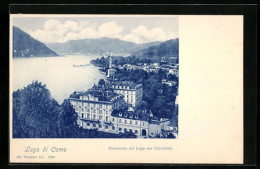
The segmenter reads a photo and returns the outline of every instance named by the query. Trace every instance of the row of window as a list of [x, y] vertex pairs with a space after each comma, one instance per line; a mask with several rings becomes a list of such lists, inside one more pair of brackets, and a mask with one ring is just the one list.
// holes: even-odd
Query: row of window
[[[99, 111], [101, 113], [103, 112], [101, 111], [105, 111], [104, 108], [101, 110], [100, 110], [101, 108], [96, 107], [98, 106], [92, 107], [86, 107], [79, 106], [75, 105], [77, 106], [74, 105], [75, 111], [78, 112], [80, 108], [81, 110], [81, 112], [85, 112], [85, 107], [87, 109], [87, 112], [91, 112], [96, 113], [96, 111]], [[122, 101], [119, 101], [115, 103], [111, 106], [111, 105], [108, 106], [110, 106], [113, 108], [116, 108], [121, 105]], [[111, 108], [109, 107], [109, 110], [111, 110]]]
[[119, 90], [115, 90], [116, 93], [123, 94], [130, 94], [135, 95], [136, 93], [136, 91], [127, 91]]
[[[101, 128], [103, 127], [102, 124], [98, 124], [98, 125], [94, 123], [93, 122], [92, 127], [96, 127]], [[120, 126], [118, 129], [119, 132], [122, 132], [122, 128]], [[109, 129], [108, 125], [105, 125], [105, 129], [108, 130]], [[116, 129], [113, 125], [111, 129], [113, 130], [117, 130]], [[90, 127], [90, 123], [86, 123], [86, 126]], [[138, 134], [138, 130], [135, 130], [134, 133], [137, 134]], [[128, 131], [127, 128], [124, 128], [124, 132]], [[129, 132], [133, 132], [133, 130], [131, 129], [129, 129]]]
[[[124, 120], [121, 119], [119, 119], [118, 123], [124, 123], [122, 121]], [[133, 124], [133, 121], [131, 120], [130, 119], [129, 124]], [[124, 122], [126, 125], [128, 121], [126, 120], [125, 119]], [[135, 121], [135, 125], [138, 125], [138, 121]]]
[[[131, 124], [137, 125], [139, 124], [138, 121], [126, 120], [120, 119], [119, 118], [118, 123]], [[98, 116], [98, 119], [97, 118], [96, 114], [93, 114], [93, 118], [92, 119], [94, 120], [103, 120], [103, 116], [101, 115]], [[91, 116], [90, 115], [88, 112], [87, 115], [86, 119], [91, 119]], [[109, 121], [109, 117], [107, 116], [105, 116], [105, 121], [107, 122]], [[85, 119], [83, 118], [85, 118], [85, 114], [83, 112], [81, 115], [81, 118]], [[115, 118], [112, 118], [112, 122], [115, 122]], [[144, 126], [145, 124], [143, 121], [142, 125]]]
[[[134, 133], [137, 134], [138, 134], [138, 130], [134, 130]], [[127, 132], [128, 131], [127, 128], [124, 128], [124, 132]], [[119, 127], [119, 132], [123, 131], [121, 130], [123, 129]], [[133, 132], [133, 130], [131, 129], [129, 129], [129, 132]]]
[[112, 107], [112, 105], [101, 104], [89, 103], [85, 103], [78, 101], [71, 101], [71, 104], [75, 106], [79, 106], [83, 107], [81, 106], [86, 107], [94, 108], [103, 109], [111, 109]]
[[[132, 95], [126, 94], [125, 97], [125, 101], [129, 102], [133, 102], [134, 101], [134, 97], [133, 96], [135, 95]], [[140, 92], [138, 92], [135, 96], [136, 98], [139, 97], [141, 98], [139, 99], [142, 99], [140, 96], [143, 94]], [[120, 92], [122, 95], [122, 91], [120, 91]], [[117, 93], [119, 93], [119, 92], [118, 90]]]
[[[102, 124], [98, 124], [94, 123], [93, 122], [92, 127], [101, 128], [103, 127]], [[83, 126], [87, 126], [90, 127], [90, 123], [84, 123]], [[109, 129], [108, 125], [105, 125], [104, 127], [105, 129]], [[116, 127], [112, 126], [112, 130], [115, 130], [115, 128]]]
[[[93, 114], [93, 115], [92, 119], [95, 120], [97, 120], [97, 118], [96, 114]], [[98, 120], [103, 120], [103, 115], [99, 115], [98, 118]], [[86, 119], [91, 119], [91, 117], [89, 113], [87, 113]], [[109, 117], [107, 116], [105, 116], [105, 121], [108, 122], [109, 121]], [[85, 114], [83, 112], [81, 115], [81, 118], [85, 119], [83, 118], [85, 118]]]
[[[100, 110], [100, 109], [86, 108], [86, 109], [83, 107], [80, 109], [82, 113], [85, 113], [85, 111], [89, 113], [96, 113], [103, 114], [104, 111], [107, 116], [109, 113], [109, 111]], [[75, 111], [78, 112], [79, 112], [79, 107], [75, 107]]]
[[118, 89], [130, 89], [130, 87], [128, 86], [119, 86], [115, 85], [114, 87], [114, 85], [111, 87]]
[[[138, 121], [134, 121], [130, 120], [129, 121], [125, 119], [126, 120], [120, 119], [119, 118], [118, 123], [131, 124], [139, 125], [137, 124], [139, 124]], [[142, 125], [143, 126], [146, 124], [143, 122]], [[114, 118], [113, 117], [113, 119], [114, 119]]]
[[[131, 95], [126, 95], [126, 98], [128, 99], [131, 98], [129, 99], [133, 100], [133, 96]], [[129, 96], [130, 96], [131, 97], [129, 97]]]
[[[92, 127], [95, 127], [102, 128], [102, 126], [103, 125], [94, 123], [93, 122]], [[90, 124], [91, 123], [83, 123], [83, 126], [88, 126], [89, 128]], [[105, 125], [105, 129], [108, 129], [108, 127], [109, 126]], [[114, 126], [113, 125], [113, 127], [114, 127]]]

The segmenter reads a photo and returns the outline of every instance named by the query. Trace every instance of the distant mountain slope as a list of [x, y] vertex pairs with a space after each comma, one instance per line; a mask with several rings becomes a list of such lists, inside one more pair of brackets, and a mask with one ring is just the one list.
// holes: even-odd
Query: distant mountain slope
[[140, 50], [142, 50], [148, 48], [152, 46], [155, 46], [161, 44], [162, 42], [157, 41], [155, 42], [146, 43], [140, 44], [136, 44], [136, 46], [132, 48], [131, 49], [131, 53], [136, 52]]
[[160, 44], [162, 42], [155, 42], [144, 44], [136, 44], [131, 42], [127, 42], [122, 40], [110, 38], [102, 38], [100, 39], [91, 39], [75, 40], [71, 40], [64, 43], [52, 43], [46, 44], [48, 47], [59, 54], [73, 54], [77, 53], [84, 54], [94, 54], [101, 55], [105, 53], [109, 53], [111, 52], [115, 54], [129, 54], [135, 51], [143, 49], [156, 44]]
[[167, 60], [168, 59], [177, 59], [177, 63], [178, 62], [179, 50], [179, 40], [178, 38], [176, 39], [172, 39], [164, 42], [158, 45], [151, 46], [145, 49], [140, 50], [132, 53], [134, 55], [138, 57], [145, 58], [149, 58], [155, 60], [160, 60], [163, 58]]
[[35, 39], [28, 34], [17, 27], [13, 26], [13, 57], [30, 57], [49, 56], [58, 56], [58, 54], [51, 50], [43, 43]]

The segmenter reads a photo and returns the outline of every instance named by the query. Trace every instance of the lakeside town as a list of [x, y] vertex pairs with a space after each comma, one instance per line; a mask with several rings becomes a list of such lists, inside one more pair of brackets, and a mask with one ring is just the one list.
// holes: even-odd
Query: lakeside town
[[[13, 71], [12, 118], [12, 130], [13, 138], [178, 138], [178, 112], [179, 56], [178, 18], [153, 18], [149, 24], [145, 24], [148, 18], [142, 17], [134, 18], [128, 17], [128, 23], [122, 18], [94, 18], [93, 24], [85, 24], [91, 18], [73, 18], [76, 20], [63, 20], [59, 18], [51, 19], [43, 17], [42, 23], [33, 27], [26, 27], [27, 18], [17, 18], [14, 22], [12, 31], [13, 37], [12, 55]], [[61, 33], [60, 28], [67, 28]], [[45, 32], [43, 37], [39, 32]], [[54, 34], [59, 36], [52, 36]]]
[[[155, 62], [149, 61], [149, 63], [124, 64], [122, 65], [118, 64], [118, 57], [107, 56], [91, 61], [91, 63], [99, 67], [102, 72], [106, 73], [106, 78], [100, 80], [98, 84], [94, 84], [92, 88], [84, 92], [74, 92], [69, 99], [77, 114], [77, 124], [84, 129], [96, 129], [99, 131], [116, 134], [128, 132], [133, 133], [139, 138], [177, 138], [178, 134], [178, 88], [179, 66], [176, 62], [176, 58], [167, 58], [167, 60], [162, 57], [160, 62]], [[153, 96], [151, 96], [153, 100], [159, 100], [154, 104], [162, 103], [167, 105], [158, 105], [163, 106], [167, 109], [160, 108], [158, 110], [153, 106], [148, 105], [149, 99], [146, 98], [149, 93], [146, 89], [145, 82], [149, 77], [152, 77], [154, 81], [160, 79], [160, 83], [156, 87], [157, 94], [152, 93]], [[132, 79], [130, 78], [134, 78], [131, 74], [133, 72], [138, 80]], [[165, 93], [168, 93], [167, 98], [165, 98]], [[159, 75], [160, 78], [154, 78]], [[143, 74], [140, 76], [137, 74]], [[169, 61], [169, 59], [174, 61]]]

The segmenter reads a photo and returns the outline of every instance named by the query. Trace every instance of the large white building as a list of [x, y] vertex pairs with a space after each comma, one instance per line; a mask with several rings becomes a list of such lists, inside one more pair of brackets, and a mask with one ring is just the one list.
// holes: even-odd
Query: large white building
[[128, 103], [132, 105], [133, 107], [137, 107], [142, 103], [143, 93], [143, 89], [142, 84], [134, 84], [136, 83], [125, 81], [121, 81], [123, 82], [114, 82], [110, 84], [111, 89], [116, 93], [124, 95], [124, 100]]
[[124, 99], [123, 95], [113, 92], [109, 90], [97, 90], [93, 88], [86, 92], [78, 94], [75, 98], [69, 98], [70, 102], [78, 115], [77, 124], [81, 127], [85, 129], [92, 129], [96, 128], [99, 131], [107, 132], [117, 134], [127, 132], [132, 132], [138, 137], [160, 137], [164, 135], [163, 131], [167, 129], [170, 122], [168, 119], [157, 119], [152, 116], [151, 112], [145, 110], [141, 110], [135, 111], [131, 108], [127, 108], [127, 104]]
[[89, 91], [79, 94], [77, 98], [69, 98], [70, 102], [78, 115], [77, 124], [82, 127], [85, 128], [97, 128], [100, 130], [108, 130], [110, 122], [112, 121], [111, 116], [112, 111], [115, 110], [125, 108], [127, 106], [124, 100], [124, 96], [122, 95], [117, 94], [110, 91], [101, 91], [89, 90]]

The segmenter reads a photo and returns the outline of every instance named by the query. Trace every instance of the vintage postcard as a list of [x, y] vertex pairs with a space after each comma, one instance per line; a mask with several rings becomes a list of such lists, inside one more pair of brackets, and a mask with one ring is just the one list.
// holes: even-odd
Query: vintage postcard
[[192, 163], [243, 164], [243, 16], [221, 16], [141, 15], [46, 15], [24, 14], [10, 14], [10, 159], [10, 163], [166, 163], [170, 164], [185, 163]]

